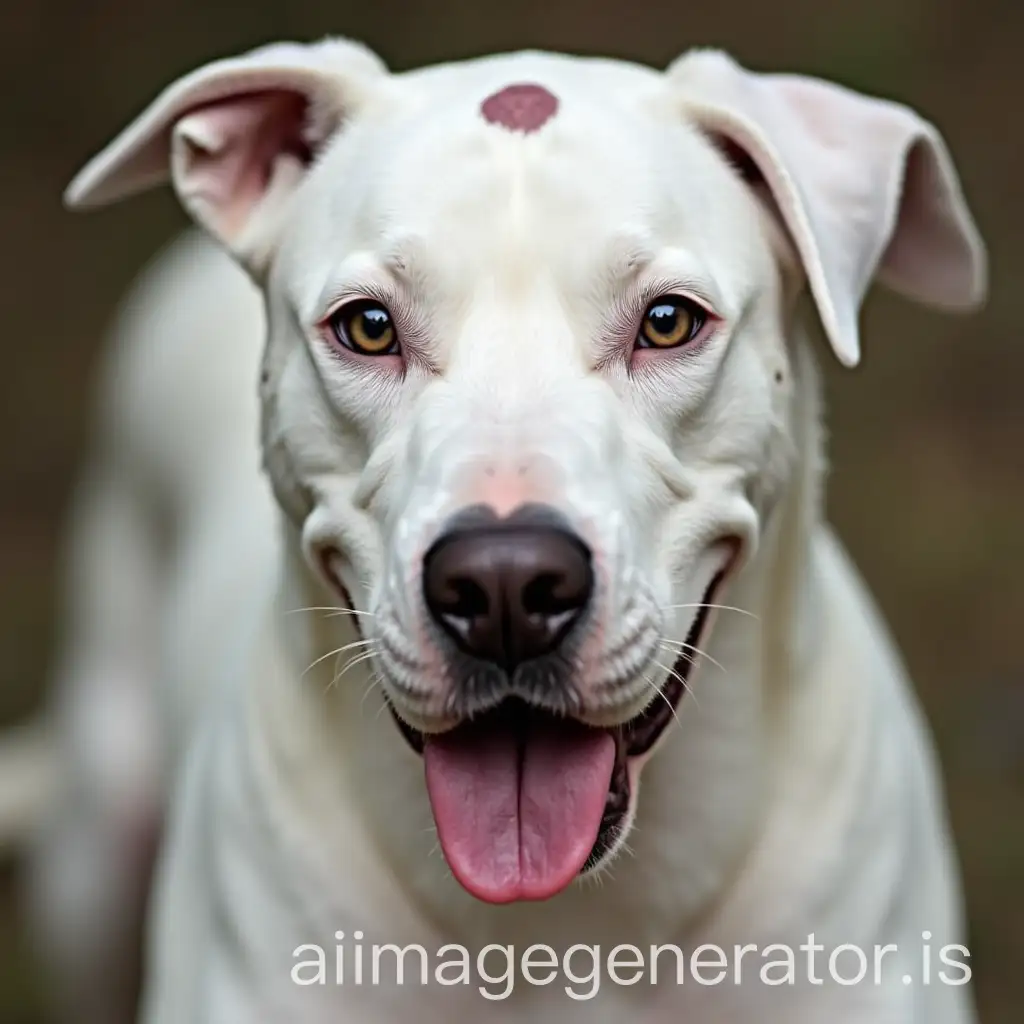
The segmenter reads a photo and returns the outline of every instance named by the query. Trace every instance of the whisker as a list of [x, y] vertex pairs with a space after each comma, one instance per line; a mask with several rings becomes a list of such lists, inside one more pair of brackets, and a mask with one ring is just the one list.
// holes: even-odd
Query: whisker
[[690, 651], [698, 657], [706, 659], [722, 671], [726, 671], [725, 667], [711, 655], [692, 644], [667, 638], [664, 638], [659, 641], [659, 646], [668, 651], [674, 651], [677, 653], [684, 651]]
[[[389, 699], [385, 698], [381, 703], [375, 716], [375, 722], [387, 710], [392, 707]], [[383, 673], [379, 673], [379, 681], [383, 683]]]
[[360, 653], [349, 660], [340, 672], [336, 674], [327, 688], [328, 690], [336, 686], [344, 675], [354, 666], [373, 658], [377, 651], [371, 650], [369, 651]]
[[[695, 706], [700, 708], [696, 698], [686, 680], [679, 673], [655, 660], [654, 664], [658, 667], [667, 672], [668, 675], [675, 678], [682, 686], [685, 693], [690, 695]], [[675, 713], [675, 708], [673, 708], [673, 714], [677, 722], [679, 721], [678, 717]], [[659, 693], [663, 692], [659, 689]]]
[[367, 686], [360, 704], [360, 716], [362, 716], [364, 709], [366, 700], [372, 691], [381, 685], [383, 680], [383, 672], [379, 669], [370, 679]]
[[[674, 719], [678, 725], [679, 719], [676, 709], [660, 687], [658, 687], [645, 673], [642, 678], [649, 688], [655, 692], [664, 702], [668, 707]], [[655, 662], [659, 667], [664, 668], [659, 663]]]
[[323, 612], [332, 615], [348, 615], [370, 617], [377, 617], [375, 613], [336, 606], [311, 606], [283, 610], [285, 615], [304, 613]]
[[727, 611], [732, 611], [746, 616], [758, 621], [760, 617], [755, 613], [746, 609], [735, 606], [713, 603], [701, 602], [695, 603], [685, 603], [662, 606], [662, 611], [667, 611], [679, 609], [707, 609]]
[[339, 655], [353, 648], [371, 644], [376, 644], [376, 640], [370, 639], [359, 639], [336, 649], [331, 650], [315, 659], [303, 672], [299, 677], [302, 678], [317, 665], [332, 656]]

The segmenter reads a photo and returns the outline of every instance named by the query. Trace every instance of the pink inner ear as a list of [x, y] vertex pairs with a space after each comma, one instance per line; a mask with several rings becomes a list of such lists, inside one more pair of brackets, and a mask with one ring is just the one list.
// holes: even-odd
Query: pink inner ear
[[514, 131], [529, 133], [537, 130], [555, 115], [559, 106], [557, 97], [539, 84], [521, 83], [508, 86], [484, 100], [481, 106], [481, 113], [486, 121]]
[[310, 149], [303, 136], [307, 116], [308, 100], [287, 90], [252, 94], [200, 108], [179, 122], [175, 135], [186, 145], [176, 175], [183, 199], [201, 206], [203, 217], [209, 219], [219, 233], [229, 238], [240, 231], [267, 190], [276, 160], [287, 153], [307, 165], [311, 158]]

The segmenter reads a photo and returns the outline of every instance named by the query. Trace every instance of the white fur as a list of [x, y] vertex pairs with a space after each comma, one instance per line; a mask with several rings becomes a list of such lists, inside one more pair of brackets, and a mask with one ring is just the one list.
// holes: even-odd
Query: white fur
[[[160, 805], [159, 749], [173, 781], [169, 829], [156, 888], [144, 1020], [149, 1024], [488, 1019], [492, 1020], [967, 1023], [973, 1017], [964, 988], [903, 986], [899, 966], [883, 986], [605, 987], [593, 1003], [521, 984], [507, 1002], [485, 1003], [473, 989], [295, 987], [292, 950], [306, 942], [332, 949], [338, 929], [401, 945], [626, 943], [748, 943], [899, 944], [911, 971], [926, 929], [938, 945], [963, 941], [955, 871], [930, 747], [899, 660], [854, 571], [821, 517], [818, 389], [806, 324], [816, 314], [843, 359], [857, 360], [856, 309], [874, 272], [925, 300], [969, 306], [984, 292], [984, 254], [937, 132], [908, 111], [804, 80], [793, 94], [713, 53], [683, 58], [667, 75], [620, 63], [524, 53], [391, 76], [362, 49], [341, 42], [266, 51], [203, 71], [173, 90], [77, 180], [71, 198], [107, 200], [169, 174], [191, 211], [259, 283], [265, 301], [228, 259], [192, 238], [160, 260], [132, 302], [110, 378], [108, 420], [91, 486], [100, 510], [79, 545], [100, 559], [82, 578], [141, 614], [152, 597], [154, 637], [112, 615], [109, 643], [86, 628], [73, 648], [63, 698], [80, 751], [111, 763], [84, 775], [99, 806]], [[449, 681], [422, 627], [417, 561], [450, 512], [479, 500], [507, 509], [527, 499], [556, 504], [594, 547], [602, 586], [598, 625], [582, 650], [577, 715], [597, 723], [624, 721], [645, 705], [673, 658], [643, 636], [683, 639], [712, 576], [733, 564], [721, 601], [749, 612], [718, 611], [700, 665], [674, 724], [645, 766], [626, 853], [547, 903], [489, 907], [460, 890], [436, 849], [421, 762], [400, 737], [383, 700], [428, 732], [450, 725]], [[696, 295], [722, 319], [712, 339], [690, 352], [645, 353], [628, 371], [632, 333], [613, 314], [642, 285]], [[405, 330], [406, 365], [359, 362], [331, 349], [316, 328], [340, 297], [384, 291]], [[556, 118], [528, 137], [482, 122], [477, 107], [490, 92], [517, 81], [541, 82], [561, 100]], [[341, 673], [331, 652], [357, 640], [350, 617], [305, 610], [338, 605], [343, 582], [377, 655]], [[762, 169], [770, 195], [739, 180], [709, 136], [740, 144]], [[303, 133], [317, 156], [312, 168], [262, 144], [267, 123], [282, 137]], [[112, 720], [149, 688], [154, 701], [135, 727]], [[294, 93], [313, 102], [310, 123], [283, 122]], [[132, 757], [146, 793], [117, 795]], [[277, 104], [263, 109], [238, 99], [239, 82]], [[605, 654], [633, 631], [617, 662]]]

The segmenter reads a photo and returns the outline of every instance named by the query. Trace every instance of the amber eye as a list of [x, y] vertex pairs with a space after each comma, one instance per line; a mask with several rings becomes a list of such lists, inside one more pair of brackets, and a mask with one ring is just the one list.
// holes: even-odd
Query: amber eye
[[347, 304], [335, 312], [328, 321], [331, 331], [338, 342], [350, 350], [365, 355], [377, 356], [397, 353], [399, 349], [396, 329], [390, 314], [384, 306], [371, 300], [359, 300]]
[[644, 316], [637, 340], [637, 347], [644, 348], [668, 349], [681, 346], [694, 338], [704, 324], [707, 314], [695, 302], [676, 296], [666, 296], [658, 299], [649, 306]]

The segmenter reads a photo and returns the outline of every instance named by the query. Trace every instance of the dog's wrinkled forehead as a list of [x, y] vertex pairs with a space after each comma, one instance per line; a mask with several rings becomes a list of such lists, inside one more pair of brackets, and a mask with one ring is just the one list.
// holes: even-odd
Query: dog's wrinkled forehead
[[428, 276], [435, 287], [455, 294], [488, 274], [499, 282], [531, 273], [580, 289], [595, 288], [611, 266], [652, 258], [669, 245], [682, 246], [709, 265], [751, 250], [749, 234], [757, 225], [753, 201], [705, 137], [671, 107], [662, 77], [627, 66], [596, 76], [586, 63], [522, 59], [437, 69], [399, 77], [389, 105], [343, 131], [315, 168], [308, 186], [315, 197], [295, 211], [303, 247], [315, 252], [358, 252], [385, 258], [397, 247], [409, 273]]

